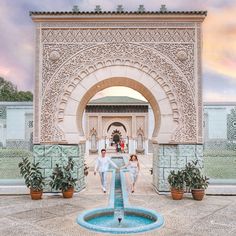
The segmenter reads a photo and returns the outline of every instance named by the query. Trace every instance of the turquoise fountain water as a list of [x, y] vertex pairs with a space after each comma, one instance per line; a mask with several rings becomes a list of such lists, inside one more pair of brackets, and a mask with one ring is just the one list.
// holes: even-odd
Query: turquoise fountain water
[[[112, 176], [109, 207], [105, 208], [98, 208], [91, 210], [87, 211], [80, 215], [77, 219], [77, 223], [86, 228], [96, 231], [100, 232], [115, 233], [113, 234], [135, 233], [142, 232], [154, 229], [163, 226], [164, 220], [162, 216], [154, 211], [143, 208], [130, 206], [128, 199], [128, 194], [126, 190], [125, 173], [125, 169], [118, 172], [112, 171]], [[112, 160], [120, 167], [124, 165], [124, 161], [122, 157], [113, 157]]]

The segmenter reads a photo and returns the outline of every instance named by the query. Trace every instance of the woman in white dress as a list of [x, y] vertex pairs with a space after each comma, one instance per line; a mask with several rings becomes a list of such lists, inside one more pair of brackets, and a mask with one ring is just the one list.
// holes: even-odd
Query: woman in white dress
[[127, 167], [127, 168], [129, 171], [131, 179], [131, 191], [133, 194], [134, 190], [135, 184], [137, 180], [140, 169], [139, 161], [138, 160], [137, 155], [133, 154], [130, 157], [129, 162], [123, 167]]

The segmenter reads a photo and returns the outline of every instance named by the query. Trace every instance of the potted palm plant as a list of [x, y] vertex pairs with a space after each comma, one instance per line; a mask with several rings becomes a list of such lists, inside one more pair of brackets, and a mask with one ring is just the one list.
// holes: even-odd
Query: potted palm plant
[[49, 183], [49, 184], [53, 189], [57, 190], [61, 190], [64, 198], [73, 198], [74, 188], [76, 185], [77, 179], [73, 178], [72, 173], [73, 173], [74, 165], [74, 160], [73, 162], [72, 158], [69, 158], [66, 166], [59, 166], [57, 163], [56, 166], [53, 170], [51, 177], [50, 175], [51, 180]]
[[201, 173], [201, 169], [198, 163], [198, 159], [197, 161], [193, 161], [191, 162], [186, 165], [184, 170], [183, 170], [185, 182], [186, 182], [186, 186], [189, 188], [189, 192], [191, 190], [192, 195], [195, 200], [202, 200], [205, 194], [205, 190], [208, 186], [208, 182], [209, 178], [208, 178]]
[[205, 190], [208, 186], [208, 178], [206, 176], [202, 175], [195, 175], [197, 176], [193, 176], [192, 181], [190, 186], [191, 188], [191, 192], [194, 200], [196, 200], [201, 201], [203, 198], [205, 194]]
[[183, 171], [181, 170], [176, 171], [172, 170], [169, 175], [168, 177], [168, 181], [171, 187], [171, 193], [173, 200], [181, 200], [183, 198], [184, 190], [184, 178]]
[[26, 158], [22, 158], [22, 160], [18, 165], [20, 169], [20, 174], [24, 177], [26, 186], [30, 189], [30, 193], [32, 201], [33, 200], [38, 200], [42, 198], [43, 190], [43, 188], [45, 184], [45, 179], [42, 174], [41, 169], [41, 168], [39, 165], [39, 163], [32, 163]]

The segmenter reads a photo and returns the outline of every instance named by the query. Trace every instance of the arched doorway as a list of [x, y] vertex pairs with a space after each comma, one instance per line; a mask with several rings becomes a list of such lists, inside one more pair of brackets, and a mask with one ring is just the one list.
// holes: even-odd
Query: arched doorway
[[107, 136], [110, 137], [111, 142], [110, 144], [109, 142], [110, 146], [112, 146], [121, 142], [122, 138], [126, 137], [127, 135], [127, 130], [126, 128], [122, 123], [118, 122], [114, 122], [110, 124], [107, 130]]
[[121, 133], [117, 130], [114, 130], [112, 133], [112, 141], [116, 144], [120, 142], [122, 138], [122, 137]]

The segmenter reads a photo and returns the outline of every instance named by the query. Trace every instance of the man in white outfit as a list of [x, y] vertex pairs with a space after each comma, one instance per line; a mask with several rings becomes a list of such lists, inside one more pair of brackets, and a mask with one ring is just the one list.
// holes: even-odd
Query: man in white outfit
[[109, 168], [109, 164], [113, 165], [114, 167], [118, 169], [117, 165], [109, 158], [111, 157], [106, 157], [106, 151], [107, 150], [103, 149], [101, 151], [101, 157], [98, 157], [96, 160], [95, 165], [94, 176], [98, 170], [100, 176], [103, 192], [106, 193], [106, 174]]

